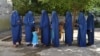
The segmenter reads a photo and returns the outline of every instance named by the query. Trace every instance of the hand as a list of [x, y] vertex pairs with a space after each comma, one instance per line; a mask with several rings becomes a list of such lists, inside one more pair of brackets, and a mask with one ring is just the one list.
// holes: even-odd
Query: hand
[[79, 24], [76, 24], [76, 26], [79, 26]]
[[21, 21], [18, 20], [17, 22], [19, 23]]
[[89, 31], [92, 32], [92, 30]]
[[20, 21], [17, 21], [17, 23], [20, 23]]
[[35, 23], [34, 20], [33, 23]]

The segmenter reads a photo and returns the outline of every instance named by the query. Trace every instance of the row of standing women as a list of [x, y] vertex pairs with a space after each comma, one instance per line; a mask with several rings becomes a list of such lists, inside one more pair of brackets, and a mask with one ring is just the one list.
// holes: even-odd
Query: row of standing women
[[[41, 18], [40, 22], [41, 36], [41, 42], [43, 45], [50, 46], [52, 41], [52, 45], [55, 47], [59, 47], [60, 46], [59, 35], [59, 21], [58, 16], [56, 12], [57, 11], [52, 11], [51, 22], [51, 24], [47, 13], [45, 10], [42, 10]], [[87, 44], [88, 44], [89, 45], [93, 45], [94, 43], [94, 17], [90, 12], [87, 19], [87, 22], [85, 16], [84, 17], [84, 13], [80, 12], [79, 14], [77, 24], [78, 22], [78, 36], [77, 41], [79, 46], [82, 47], [86, 47]], [[11, 16], [11, 23], [12, 35], [13, 43], [15, 46], [17, 42], [18, 43], [21, 44], [22, 30], [21, 25], [22, 27], [22, 21], [17, 11], [16, 10], [14, 11], [13, 12]], [[35, 27], [34, 17], [32, 11], [28, 11], [30, 12], [26, 13], [24, 18], [23, 22], [25, 26], [25, 37], [26, 43], [30, 43], [31, 45], [32, 39], [32, 28], [36, 28]], [[67, 12], [65, 18], [65, 29], [64, 27], [65, 31], [65, 44], [72, 45], [73, 40], [73, 36], [72, 21], [72, 16], [71, 12]], [[87, 43], [86, 42], [86, 33], [88, 36], [88, 43]], [[52, 31], [51, 29], [52, 27]]]

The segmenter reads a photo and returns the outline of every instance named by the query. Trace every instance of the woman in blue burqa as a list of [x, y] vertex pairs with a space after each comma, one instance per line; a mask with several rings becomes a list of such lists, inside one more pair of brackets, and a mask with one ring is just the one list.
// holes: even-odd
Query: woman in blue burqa
[[72, 17], [71, 12], [66, 12], [65, 23], [65, 44], [72, 45], [73, 35], [73, 34], [72, 21]]
[[51, 36], [52, 43], [54, 47], [59, 47], [59, 25], [58, 16], [56, 12], [57, 11], [52, 11], [51, 22], [52, 34], [52, 38]]
[[42, 10], [41, 14], [42, 12], [40, 24], [41, 32], [41, 41], [44, 46], [49, 46], [50, 44], [50, 24], [49, 17], [46, 11], [44, 10]]
[[87, 23], [87, 29], [88, 41], [88, 45], [93, 45], [94, 43], [94, 17], [92, 13], [90, 13], [88, 14]]
[[33, 45], [32, 44], [32, 28], [34, 28], [34, 19], [32, 11], [28, 11], [28, 14], [27, 12], [24, 18], [24, 22], [23, 22], [25, 26], [25, 36], [26, 34], [25, 38], [27, 46]]
[[12, 36], [14, 48], [15, 47], [19, 46], [17, 44], [18, 42], [20, 46], [21, 43], [21, 39], [22, 29], [21, 30], [22, 21], [20, 17], [18, 12], [15, 10], [12, 12], [11, 19], [11, 24]]
[[81, 47], [86, 47], [86, 34], [87, 26], [85, 17], [83, 12], [80, 12], [78, 18], [78, 45]]

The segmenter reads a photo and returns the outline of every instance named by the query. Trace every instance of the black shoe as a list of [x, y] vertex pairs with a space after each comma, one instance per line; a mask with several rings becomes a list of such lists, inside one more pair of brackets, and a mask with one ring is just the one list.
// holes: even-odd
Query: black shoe
[[20, 42], [17, 43], [20, 45], [22, 45], [22, 43]]
[[39, 47], [39, 44], [37, 44], [36, 47]]
[[72, 44], [68, 44], [68, 46], [72, 46]]
[[90, 46], [92, 45], [88, 43], [85, 45]]
[[27, 46], [32, 46], [32, 44], [27, 44]]

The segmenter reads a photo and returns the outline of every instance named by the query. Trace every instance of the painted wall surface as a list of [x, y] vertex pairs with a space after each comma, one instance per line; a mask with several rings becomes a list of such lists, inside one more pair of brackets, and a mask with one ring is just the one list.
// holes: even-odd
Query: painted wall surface
[[12, 9], [12, 4], [11, 0], [0, 0], [0, 32], [5, 31], [9, 29], [10, 29], [10, 17]]

